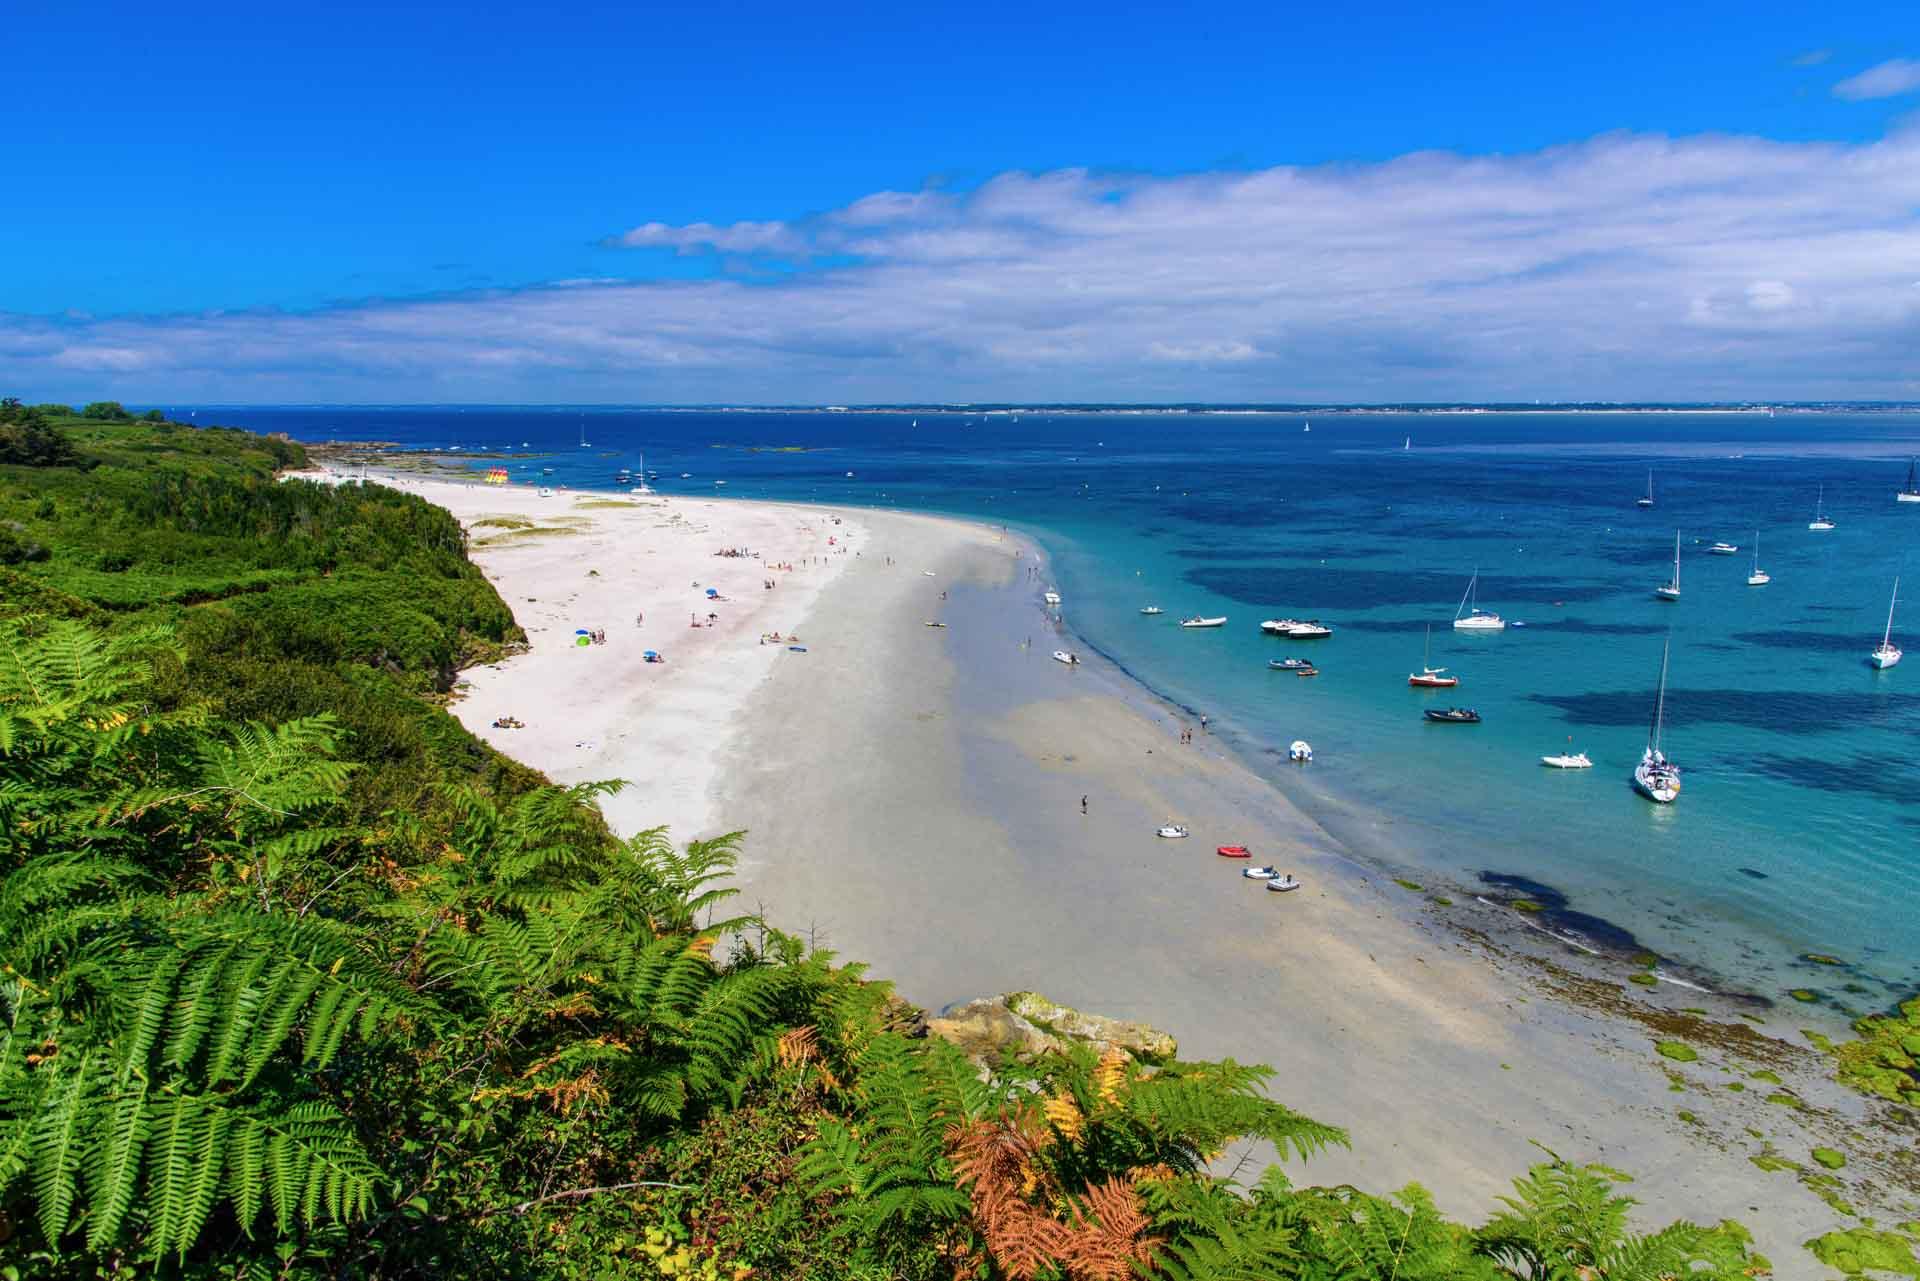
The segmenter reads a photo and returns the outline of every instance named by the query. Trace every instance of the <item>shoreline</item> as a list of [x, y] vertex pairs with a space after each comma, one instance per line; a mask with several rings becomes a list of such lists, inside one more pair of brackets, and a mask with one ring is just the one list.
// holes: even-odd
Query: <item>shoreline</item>
[[[1023, 987], [1115, 1017], [1142, 1018], [1177, 1034], [1190, 1055], [1274, 1063], [1276, 1097], [1354, 1134], [1354, 1153], [1324, 1155], [1292, 1174], [1317, 1183], [1352, 1181], [1383, 1191], [1420, 1177], [1450, 1213], [1480, 1212], [1549, 1142], [1573, 1158], [1626, 1166], [1642, 1179], [1635, 1195], [1702, 1220], [1768, 1211], [1753, 1227], [1784, 1275], [1797, 1275], [1798, 1242], [1832, 1227], [1833, 1213], [1801, 1184], [1763, 1174], [1746, 1158], [1774, 1148], [1792, 1154], [1859, 1120], [1864, 1106], [1822, 1077], [1817, 1059], [1771, 1016], [1758, 1032], [1729, 1010], [1723, 1023], [1672, 1007], [1701, 997], [1670, 983], [1653, 999], [1565, 957], [1530, 957], [1484, 927], [1511, 909], [1446, 907], [1356, 858], [1218, 737], [1180, 748], [1171, 703], [1119, 667], [1061, 668], [1025, 566], [1046, 563], [1029, 537], [954, 518], [728, 498], [631, 502], [587, 489], [544, 501], [519, 488], [537, 514], [563, 515], [578, 500], [600, 521], [619, 509], [703, 511], [715, 540], [773, 511], [783, 521], [841, 519], [856, 554], [830, 555], [826, 573], [783, 578], [724, 633], [738, 640], [769, 598], [796, 616], [810, 653], [772, 655], [749, 643], [698, 718], [653, 693], [620, 750], [676, 745], [681, 777], [705, 780], [704, 813], [750, 829], [736, 884], [777, 925], [868, 964], [912, 1000], [938, 1005]], [[583, 688], [575, 654], [536, 652], [466, 674], [485, 694], [524, 690], [530, 660], [561, 674], [556, 715], [595, 715], [609, 681]], [[529, 731], [475, 732], [562, 782], [633, 775], [605, 753], [582, 762]], [[1300, 895], [1262, 895], [1210, 849], [1228, 834], [1281, 855], [1309, 884]], [[716, 833], [685, 826], [685, 794], [655, 785], [614, 798], [607, 815], [624, 835], [672, 801], [676, 839]], [[531, 546], [506, 542], [475, 556], [535, 640], [521, 590], [504, 578], [528, 573]], [[412, 477], [394, 483], [434, 501], [456, 490], [456, 514], [503, 508], [501, 491]], [[1759, 1070], [1784, 1074], [1806, 1106], [1787, 1110], [1727, 1086]], [[553, 535], [553, 564], [578, 566], [596, 535]], [[1652, 1053], [1663, 1034], [1697, 1043], [1702, 1058], [1684, 1067]], [[1195, 841], [1155, 842], [1151, 827], [1171, 812], [1194, 824]], [[455, 711], [469, 725], [489, 719], [472, 690]], [[716, 650], [686, 654], [687, 664], [730, 657]], [[1074, 802], [1084, 793], [1098, 800], [1085, 818]], [[1859, 1197], [1878, 1208], [1894, 1190]]]

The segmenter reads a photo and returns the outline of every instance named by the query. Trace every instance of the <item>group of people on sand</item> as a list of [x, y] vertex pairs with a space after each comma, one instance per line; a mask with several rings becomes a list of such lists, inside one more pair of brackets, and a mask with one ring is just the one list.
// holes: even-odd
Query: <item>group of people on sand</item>
[[606, 643], [606, 634], [604, 629], [592, 629], [587, 634], [588, 640], [593, 644], [602, 644]]
[[757, 554], [746, 548], [725, 548], [712, 553], [717, 557], [730, 558], [754, 558]]
[[[1179, 741], [1183, 744], [1191, 744], [1194, 739], [1194, 730], [1190, 727], [1182, 727]], [[1206, 730], [1208, 723], [1208, 717], [1202, 714], [1199, 718], [1199, 723], [1202, 733]]]
[[516, 717], [501, 716], [492, 721], [491, 727], [497, 729], [509, 729], [526, 728], [525, 724]]
[[784, 644], [799, 643], [800, 638], [796, 635], [788, 635], [784, 636], [777, 632], [760, 635], [760, 644]]

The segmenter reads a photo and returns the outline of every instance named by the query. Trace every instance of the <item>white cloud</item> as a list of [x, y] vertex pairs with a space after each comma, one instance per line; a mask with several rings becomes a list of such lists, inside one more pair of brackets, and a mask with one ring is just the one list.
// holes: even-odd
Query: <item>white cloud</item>
[[1888, 60], [1837, 83], [1832, 90], [1835, 96], [1852, 101], [1881, 99], [1903, 95], [1920, 90], [1920, 60], [1896, 58]]
[[1864, 144], [1785, 143], [1747, 137], [1616, 135], [1510, 156], [1419, 153], [1380, 163], [1157, 177], [1076, 171], [1001, 174], [972, 191], [879, 192], [808, 219], [636, 226], [619, 243], [731, 260], [772, 254], [799, 268], [770, 275], [630, 283], [583, 282], [290, 313], [67, 319], [0, 316], [0, 386], [24, 394], [138, 399], [796, 401], [919, 399], [1315, 399], [1803, 396], [1920, 397], [1920, 129]]

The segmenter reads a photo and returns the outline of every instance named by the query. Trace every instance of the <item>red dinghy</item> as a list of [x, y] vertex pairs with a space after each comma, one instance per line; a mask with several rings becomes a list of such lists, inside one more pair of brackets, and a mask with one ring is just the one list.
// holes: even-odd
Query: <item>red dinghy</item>
[[1239, 845], [1222, 845], [1217, 848], [1217, 854], [1223, 857], [1244, 859], [1250, 857], [1247, 847]]

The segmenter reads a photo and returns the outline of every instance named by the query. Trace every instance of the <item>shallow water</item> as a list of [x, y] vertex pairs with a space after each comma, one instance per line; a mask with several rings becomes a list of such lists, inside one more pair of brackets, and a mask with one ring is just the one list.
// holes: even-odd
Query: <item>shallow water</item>
[[[1298, 416], [1096, 415], [879, 415], [542, 409], [201, 409], [198, 418], [313, 438], [359, 439], [551, 456], [472, 461], [528, 481], [607, 488], [643, 449], [661, 492], [792, 498], [940, 511], [1015, 525], [1036, 534], [1051, 555], [1067, 623], [1085, 644], [1230, 735], [1340, 841], [1362, 856], [1471, 885], [1488, 873], [1538, 881], [1652, 949], [1764, 993], [1811, 986], [1838, 1004], [1868, 1009], [1920, 984], [1920, 656], [1885, 674], [1868, 668], [1897, 572], [1920, 598], [1920, 505], [1893, 501], [1920, 438], [1920, 415], [1603, 414], [1320, 415], [1306, 433]], [[1673, 640], [1666, 747], [1686, 772], [1678, 804], [1657, 808], [1631, 792], [1627, 776], [1645, 741], [1663, 641]], [[1491, 635], [1456, 634], [1449, 623], [1476, 566], [1480, 604], [1526, 626]], [[1335, 626], [1331, 640], [1287, 643], [1260, 635], [1259, 620], [1287, 613]], [[1462, 677], [1458, 690], [1410, 691], [1429, 625], [1434, 663]], [[1670, 605], [1651, 595], [1670, 573], [1675, 530], [1682, 534], [1682, 601]], [[1310, 653], [1323, 673], [1311, 680], [1266, 670], [1267, 657]], [[1592, 771], [1551, 772], [1537, 760], [1569, 744], [1594, 758]], [[1420, 708], [1473, 705], [1479, 726], [1427, 725]], [[1314, 743], [1314, 767], [1289, 771], [1277, 757], [1296, 736]], [[1895, 637], [1920, 652], [1920, 602], [1895, 619]], [[1191, 612], [1230, 616], [1220, 631], [1180, 630], [1175, 620]], [[1746, 587], [1755, 530], [1771, 585]], [[1835, 532], [1807, 531], [1820, 484]], [[1809, 950], [1855, 962], [1846, 973], [1798, 961]], [[1657, 506], [1635, 508], [1652, 467]], [[1706, 555], [1715, 539], [1740, 545], [1738, 556]]]

